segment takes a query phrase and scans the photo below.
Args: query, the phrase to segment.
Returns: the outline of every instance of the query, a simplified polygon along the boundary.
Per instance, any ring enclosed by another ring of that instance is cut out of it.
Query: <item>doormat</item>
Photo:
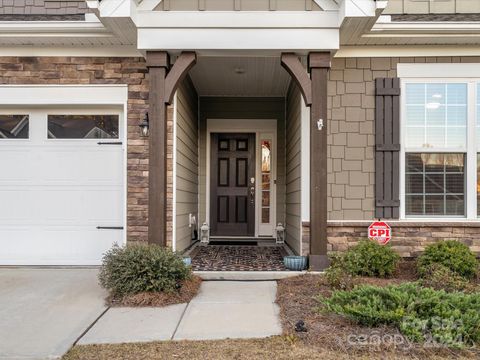
[[[257,246],[259,242],[255,241],[227,241],[221,240],[217,241],[215,240],[211,240],[209,244],[210,245],[222,245],[226,246],[230,245],[243,246],[243,245],[248,246]]]
[[[192,271],[287,271],[283,263],[283,258],[287,253],[283,246],[258,246],[236,245],[211,245],[207,246],[198,246],[193,250],[191,255],[192,261]]]

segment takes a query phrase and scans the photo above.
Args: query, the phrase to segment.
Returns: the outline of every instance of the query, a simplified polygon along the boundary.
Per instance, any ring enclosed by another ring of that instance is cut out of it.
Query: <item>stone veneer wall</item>
[[[127,205],[127,241],[146,241],[148,233],[148,138],[141,138],[138,126],[148,108],[148,71],[143,58],[72,57],[0,57],[0,84],[128,84],[128,98],[127,117],[128,127],[127,182],[128,186]],[[169,237],[166,241],[171,244],[173,184],[172,178],[173,160],[173,110],[170,106],[168,110],[168,152],[167,156],[168,166],[168,221]]]
[[[408,258],[417,256],[424,251],[426,246],[441,240],[456,240],[465,244],[480,257],[480,223],[439,222],[423,223],[421,222],[393,221],[388,222],[392,229],[392,239],[390,243],[392,247],[400,256]],[[343,252],[347,250],[359,242],[357,241],[368,238],[367,229],[371,222],[367,221],[349,222],[338,222],[330,221],[327,230],[328,243],[327,248],[329,253]],[[310,226],[309,222],[302,222],[303,239],[303,255],[309,255],[309,236]]]

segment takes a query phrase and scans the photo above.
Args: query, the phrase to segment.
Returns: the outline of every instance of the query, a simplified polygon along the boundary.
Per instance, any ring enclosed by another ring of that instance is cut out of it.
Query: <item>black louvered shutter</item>
[[[400,201],[399,197],[400,165],[400,80],[397,78],[377,78],[375,84],[376,88],[375,109],[375,141],[376,145],[375,158],[375,218],[394,219],[399,218],[399,209]]]

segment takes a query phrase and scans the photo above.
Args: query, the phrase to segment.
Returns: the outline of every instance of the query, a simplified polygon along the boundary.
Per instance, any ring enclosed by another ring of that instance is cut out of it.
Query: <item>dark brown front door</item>
[[[243,133],[213,133],[211,137],[210,216],[211,221],[211,236],[254,236],[255,228],[255,134]]]

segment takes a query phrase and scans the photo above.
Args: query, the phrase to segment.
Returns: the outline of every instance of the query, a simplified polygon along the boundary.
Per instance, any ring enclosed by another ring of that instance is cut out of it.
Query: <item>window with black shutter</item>
[[[400,79],[396,78],[377,78],[375,84],[376,88],[375,105],[375,141],[376,145],[375,152],[375,217],[386,219],[399,219],[400,193],[399,189],[400,171]]]

